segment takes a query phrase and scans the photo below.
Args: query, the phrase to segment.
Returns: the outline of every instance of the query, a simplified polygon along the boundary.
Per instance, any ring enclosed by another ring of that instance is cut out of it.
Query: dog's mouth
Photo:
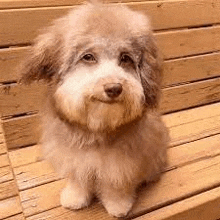
[[[107,104],[112,104],[119,103],[122,101],[120,100],[117,98],[118,99],[110,98],[104,98],[92,96],[93,97],[90,97],[92,102],[99,102]]]

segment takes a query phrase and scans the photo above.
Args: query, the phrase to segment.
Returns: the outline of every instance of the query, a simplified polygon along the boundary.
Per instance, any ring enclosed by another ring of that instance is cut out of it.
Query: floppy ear
[[[152,35],[147,35],[149,36],[146,36],[141,39],[142,49],[142,58],[140,62],[139,67],[140,75],[144,92],[146,105],[153,108],[157,107],[159,102],[160,96],[161,87],[162,71],[162,60],[159,54],[157,46],[154,39]]]
[[[21,75],[21,77],[20,82],[27,83],[40,80],[51,81],[54,76],[59,72],[60,65],[61,49],[61,37],[58,37],[57,34],[52,31],[51,32],[40,35],[35,41],[34,45],[30,49],[26,59],[20,67],[19,71]]]

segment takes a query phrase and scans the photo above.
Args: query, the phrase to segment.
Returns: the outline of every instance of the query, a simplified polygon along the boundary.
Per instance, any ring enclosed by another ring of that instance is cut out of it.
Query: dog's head
[[[56,21],[53,26],[37,38],[35,44],[31,50],[31,54],[22,69],[22,81],[29,82],[36,80],[44,80],[53,87],[52,102],[58,114],[71,123],[78,123],[85,126],[94,131],[113,130],[121,125],[128,123],[142,116],[147,109],[155,108],[158,103],[160,92],[161,70],[160,61],[155,43],[150,29],[148,20],[144,15],[130,10],[126,7],[118,6],[86,4],[72,11],[66,16]]]

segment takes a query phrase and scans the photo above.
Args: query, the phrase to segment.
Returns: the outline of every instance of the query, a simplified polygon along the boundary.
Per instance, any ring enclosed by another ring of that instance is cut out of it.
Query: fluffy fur
[[[69,180],[67,185],[61,193],[61,204],[66,208],[79,209],[89,205],[94,195],[100,199],[108,212],[112,215],[119,217],[126,216],[131,209],[135,200],[137,187],[142,183],[154,180],[161,173],[166,161],[166,150],[168,138],[168,133],[157,112],[157,107],[160,95],[161,69],[161,64],[156,45],[154,41],[147,17],[122,6],[118,6],[95,4],[86,4],[75,9],[66,16],[55,21],[56,22],[37,38],[28,58],[22,69],[22,81],[28,83],[37,80],[44,80],[48,86],[47,99],[43,119],[44,126],[43,131],[42,144],[46,155],[61,174],[67,176]]]

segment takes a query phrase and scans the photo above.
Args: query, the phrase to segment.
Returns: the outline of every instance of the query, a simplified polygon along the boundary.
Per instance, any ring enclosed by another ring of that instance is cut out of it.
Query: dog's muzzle
[[[111,98],[117,98],[122,92],[123,88],[121,83],[109,83],[104,85],[104,90],[108,97]]]

